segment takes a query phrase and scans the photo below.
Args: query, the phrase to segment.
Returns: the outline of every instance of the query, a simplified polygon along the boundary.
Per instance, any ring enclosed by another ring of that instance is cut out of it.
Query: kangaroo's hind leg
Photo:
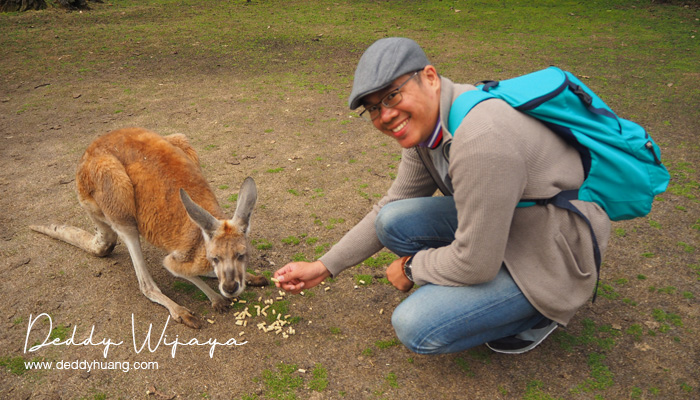
[[[89,209],[87,210],[95,225],[96,231],[93,235],[82,229],[76,227],[65,225],[32,225],[28,227],[33,230],[47,235],[53,238],[58,239],[80,248],[95,256],[102,257],[110,255],[117,242],[117,235],[104,218],[96,215]]]

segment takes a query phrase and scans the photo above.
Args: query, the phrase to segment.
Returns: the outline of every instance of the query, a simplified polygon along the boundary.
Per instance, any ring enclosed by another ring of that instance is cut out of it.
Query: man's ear
[[[422,80],[423,80],[432,87],[440,88],[441,82],[440,77],[436,70],[434,66],[430,65],[427,65],[422,72],[423,74]]]

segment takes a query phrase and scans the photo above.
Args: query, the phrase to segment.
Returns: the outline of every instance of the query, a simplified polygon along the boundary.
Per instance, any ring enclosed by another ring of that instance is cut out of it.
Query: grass
[[[523,397],[523,400],[555,400],[556,398],[549,395],[543,390],[545,386],[543,382],[539,380],[534,380],[527,383],[525,394]]]
[[[299,237],[293,236],[288,236],[288,237],[281,239],[282,243],[289,245],[297,245],[301,243],[301,239]]]
[[[354,276],[354,279],[355,285],[360,286],[368,286],[372,284],[374,279],[372,275],[364,274],[358,274]]]
[[[254,382],[262,382],[264,386],[263,395],[265,399],[282,399],[289,400],[303,398],[298,396],[298,391],[302,389],[305,385],[304,379],[305,371],[299,369],[298,364],[288,364],[280,361],[275,367],[275,369],[267,369],[263,371],[261,377],[254,378]],[[328,385],[328,371],[322,364],[316,363],[310,373],[310,378],[306,384],[309,389],[316,392],[324,392]],[[258,395],[248,394],[241,399],[258,399]]]
[[[396,338],[385,340],[379,340],[374,342],[373,345],[366,348],[361,352],[361,355],[367,357],[371,357],[375,355],[375,351],[379,350],[380,351],[386,350],[390,348],[396,347],[401,345],[400,341]]]
[[[378,254],[365,260],[362,264],[370,267],[377,268],[385,267],[389,265],[399,257],[394,254],[389,252],[383,252],[378,252]]]
[[[61,341],[65,341],[68,335],[69,328],[61,324],[58,325],[52,329],[49,339],[52,341],[57,339]]]
[[[323,392],[328,385],[328,373],[325,367],[321,363],[316,363],[312,371],[312,378],[309,382],[308,385],[311,390],[318,392]]]
[[[582,322],[583,329],[579,335],[575,335],[567,331],[559,330],[554,333],[553,338],[565,351],[571,352],[576,348],[582,346],[590,346],[602,350],[608,350],[614,347],[616,339],[621,333],[613,329],[608,325],[604,324],[597,326],[593,320],[585,318]]]
[[[193,284],[189,282],[181,281],[178,280],[173,282],[173,288],[177,291],[191,295],[194,299],[198,300],[203,301],[208,299],[205,293],[203,292]]]
[[[273,245],[269,240],[265,239],[255,239],[251,241],[251,243],[256,249],[261,250],[267,250],[272,249]]]
[[[25,366],[26,360],[20,356],[12,357],[6,356],[4,357],[0,357],[0,367],[11,373],[15,375],[23,375],[27,370]]]
[[[262,381],[265,387],[265,397],[275,399],[295,399],[298,397],[292,392],[303,386],[303,378],[298,375],[294,375],[298,368],[297,364],[292,364],[278,363],[275,370],[264,370],[262,373]]]
[[[397,375],[395,373],[391,372],[386,376],[385,380],[388,385],[393,388],[397,388],[399,387]]]
[[[589,353],[587,363],[589,367],[591,377],[586,379],[583,383],[579,385],[571,391],[575,394],[582,392],[589,393],[595,391],[603,391],[614,384],[614,376],[607,365],[604,363],[605,357],[603,354],[595,353]]]
[[[376,341],[374,345],[379,349],[387,349],[393,347],[398,346],[402,343],[396,338],[393,339]]]
[[[465,359],[461,357],[456,357],[454,361],[458,368],[465,374],[470,377],[474,377],[475,375],[471,368],[469,362]]]

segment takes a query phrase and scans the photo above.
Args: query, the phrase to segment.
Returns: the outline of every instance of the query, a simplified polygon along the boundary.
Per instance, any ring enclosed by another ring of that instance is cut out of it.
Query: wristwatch
[[[413,256],[412,256],[404,263],[403,267],[403,271],[406,277],[412,282],[413,282],[412,271],[411,269],[412,265]]]

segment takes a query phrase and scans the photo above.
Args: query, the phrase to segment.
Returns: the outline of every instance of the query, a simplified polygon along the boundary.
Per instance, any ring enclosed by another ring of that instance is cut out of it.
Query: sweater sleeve
[[[331,273],[335,277],[343,270],[360,263],[379,251],[384,247],[377,237],[375,226],[375,219],[381,208],[392,201],[409,198],[430,196],[438,189],[418,155],[416,149],[411,148],[403,150],[396,178],[386,194],[362,220],[343,236],[340,241],[319,259]]]
[[[451,149],[449,173],[452,180],[458,223],[455,239],[449,246],[418,252],[413,261],[413,278],[418,285],[429,283],[450,286],[471,285],[490,281],[496,276],[503,262],[514,211],[523,193],[527,180],[526,162],[515,144],[504,139],[502,133],[518,128],[516,120],[507,115],[512,109],[501,105],[499,101],[487,101],[478,105],[464,120],[454,135]]]

